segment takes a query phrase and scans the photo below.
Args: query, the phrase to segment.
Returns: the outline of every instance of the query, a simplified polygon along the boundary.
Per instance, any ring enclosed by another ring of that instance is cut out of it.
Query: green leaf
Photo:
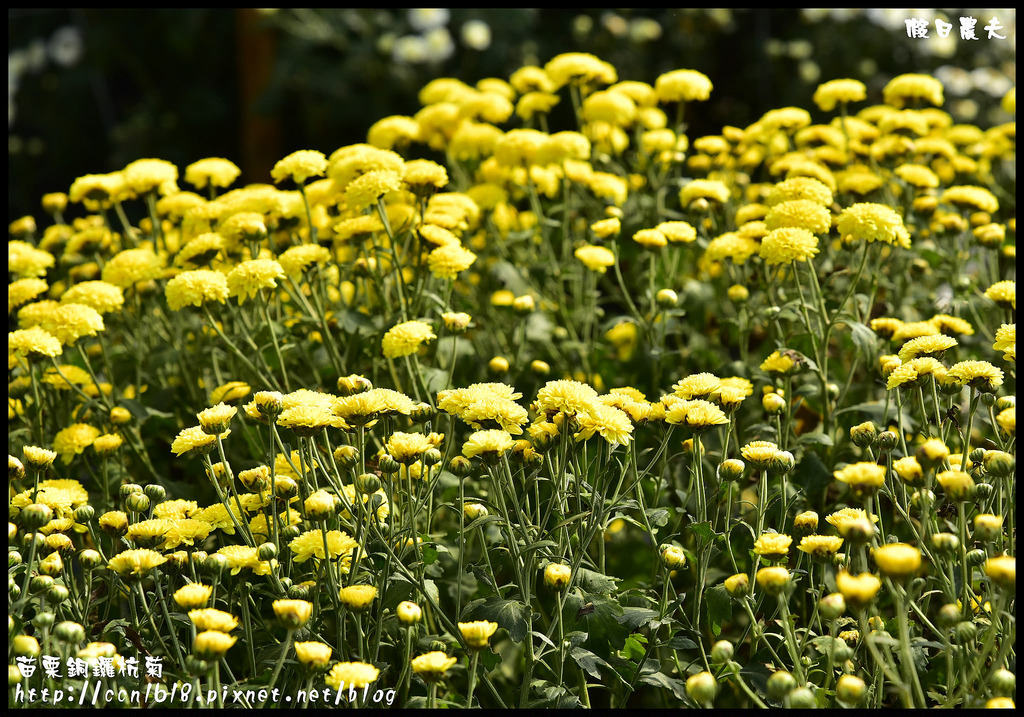
[[[622,650],[623,655],[629,660],[638,661],[642,659],[646,653],[646,648],[644,645],[647,639],[639,635],[632,635],[626,638],[624,646]]]
[[[702,538],[705,542],[709,541],[715,536],[710,522],[702,522],[700,523],[694,523],[686,526],[685,530],[689,531]]]
[[[629,630],[617,621],[624,611],[616,600],[604,596],[584,593],[582,599],[578,598],[574,601],[566,600],[567,624],[573,629],[580,629],[588,633],[586,644],[589,649],[607,659],[624,646]]]
[[[867,326],[858,322],[848,322],[847,324],[851,329],[853,342],[858,351],[868,357],[873,357],[877,350],[878,336]]]
[[[470,603],[466,610],[467,619],[474,620],[489,620],[496,623],[501,627],[508,631],[510,638],[515,642],[521,642],[529,632],[530,625],[532,620],[532,611],[528,606],[518,601],[493,596],[481,602]]]
[[[651,620],[658,617],[658,612],[652,609],[640,607],[625,607],[622,614],[617,620],[631,631],[634,631]]]
[[[604,575],[595,571],[580,567],[577,574],[577,583],[584,591],[592,593],[608,593],[614,590],[618,579]]]
[[[684,635],[678,634],[665,644],[669,647],[676,650],[693,650],[698,647],[697,643]]]
[[[816,432],[802,434],[798,439],[798,443],[804,445],[817,445],[830,447],[834,445],[833,439],[827,434]]]
[[[611,668],[608,662],[587,649],[580,647],[575,647],[570,650],[569,655],[577,664],[581,668],[596,679],[601,679],[602,675],[599,669],[600,666]]]
[[[659,671],[648,674],[640,678],[639,682],[650,685],[670,690],[676,699],[684,700],[686,695],[684,683],[678,679],[672,678]]]
[[[437,560],[438,554],[438,550],[433,546],[428,544],[420,545],[420,548],[424,565],[429,566]]]
[[[652,508],[645,511],[648,521],[653,528],[662,527],[668,524],[670,516],[670,511],[666,508]]]
[[[721,634],[722,624],[727,620],[731,618],[733,609],[732,600],[722,583],[709,588],[705,593],[707,603],[709,620],[713,634],[717,637]]]
[[[426,390],[431,393],[436,393],[447,387],[448,378],[448,374],[446,370],[433,367],[421,367],[420,371]]]

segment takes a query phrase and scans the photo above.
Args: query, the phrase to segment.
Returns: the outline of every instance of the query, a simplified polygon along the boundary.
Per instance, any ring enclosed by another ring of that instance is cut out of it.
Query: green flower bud
[[[994,492],[994,488],[991,484],[983,482],[975,483],[974,490],[974,497],[980,500],[984,500],[992,496]]]
[[[289,542],[300,535],[302,531],[297,525],[287,525],[282,528],[280,533],[282,541]]]
[[[196,676],[204,676],[210,671],[211,665],[206,661],[192,655],[188,655],[185,659],[185,665],[187,670],[192,674]]]
[[[145,493],[140,492],[129,495],[125,500],[125,506],[128,511],[134,513],[144,513],[149,509],[151,502],[149,497]]]
[[[166,496],[166,491],[163,486],[156,484],[150,484],[145,487],[144,492],[150,499],[154,503],[158,503],[164,500]]]
[[[463,478],[469,475],[472,469],[472,465],[471,461],[463,456],[455,456],[449,461],[448,470],[457,477]]]
[[[295,584],[288,588],[288,594],[289,598],[299,600],[307,600],[309,596],[309,590],[308,586]]]
[[[787,697],[788,707],[795,709],[811,709],[817,707],[815,696],[811,689],[807,687],[799,687],[790,692]]]
[[[55,622],[55,613],[47,611],[42,611],[35,615],[32,621],[37,628],[45,630],[51,628]]]
[[[53,517],[53,511],[49,506],[39,503],[34,503],[25,507],[21,512],[19,516],[22,526],[27,530],[33,531],[47,524]]]
[[[29,584],[30,592],[36,595],[42,594],[48,590],[54,585],[54,581],[52,577],[44,575],[39,575],[32,578]]]
[[[15,567],[21,564],[22,560],[22,554],[16,550],[9,550],[9,568]]]
[[[962,621],[957,623],[954,629],[954,634],[958,643],[962,645],[970,642],[976,639],[977,635],[977,627],[975,623],[971,621]]]
[[[95,515],[95,510],[92,506],[87,504],[78,507],[75,511],[74,515],[76,523],[86,524],[92,521]]]
[[[278,553],[277,546],[271,542],[262,543],[258,548],[257,555],[259,560],[265,562],[276,558]]]
[[[878,433],[876,440],[876,446],[883,451],[890,451],[897,445],[899,438],[895,432],[889,430]]]
[[[686,680],[686,690],[689,696],[696,702],[701,705],[710,705],[714,698],[718,687],[717,682],[713,674],[705,671],[691,676]]]
[[[839,701],[851,706],[858,706],[862,701],[866,693],[866,685],[864,681],[856,676],[847,674],[840,677],[836,685],[836,696]]]
[[[731,660],[734,654],[734,648],[731,642],[727,640],[720,640],[713,645],[711,653],[711,661],[715,664],[724,664]]]
[[[380,490],[381,483],[379,478],[375,474],[369,473],[363,473],[356,477],[355,482],[356,489],[363,495],[371,495]]]
[[[440,463],[443,457],[440,451],[436,448],[429,448],[423,454],[421,460],[425,466],[431,466]]]
[[[53,632],[55,637],[62,642],[73,645],[77,644],[85,640],[85,631],[82,625],[78,623],[70,621],[64,621],[56,625]]]
[[[15,656],[24,657],[38,657],[40,653],[40,646],[38,640],[34,637],[26,635],[19,635],[14,637],[12,644],[13,652]]]
[[[724,481],[737,480],[743,476],[745,469],[745,464],[742,460],[736,459],[728,459],[719,464],[717,471],[719,478]]]
[[[337,447],[334,452],[334,458],[336,462],[341,468],[350,469],[355,466],[359,456],[359,452],[355,447],[347,445]]]
[[[945,604],[940,609],[938,613],[937,620],[939,626],[946,628],[951,628],[959,622],[961,617],[961,610],[956,604]]]
[[[1004,697],[1011,697],[1015,690],[1015,674],[1004,668],[1000,668],[993,673],[989,685],[994,695]]]
[[[877,429],[873,422],[867,421],[851,428],[850,431],[851,441],[857,446],[861,448],[866,448],[870,446],[874,443],[877,433]]]
[[[792,674],[784,670],[778,670],[769,677],[766,684],[767,694],[770,699],[776,701],[781,701],[797,687],[796,681]]]
[[[213,575],[219,575],[229,568],[229,564],[228,560],[224,555],[218,554],[214,554],[207,557],[204,564],[206,571]]]
[[[841,593],[837,592],[823,596],[819,602],[819,610],[824,619],[833,620],[843,615],[846,609],[845,599]]]
[[[795,459],[792,453],[788,451],[776,451],[768,465],[768,471],[773,475],[785,475],[789,473],[795,465]]]
[[[982,565],[986,561],[988,557],[985,551],[980,549],[970,550],[966,555],[967,564],[973,566]]]
[[[954,534],[943,532],[932,534],[931,539],[933,549],[938,553],[944,555],[952,555],[959,547],[959,538]]]
[[[386,474],[393,474],[399,471],[401,467],[400,463],[388,454],[384,454],[378,461],[378,466],[381,471]]]
[[[46,592],[45,596],[45,601],[53,605],[58,605],[67,600],[69,596],[69,590],[64,585],[54,584]]]

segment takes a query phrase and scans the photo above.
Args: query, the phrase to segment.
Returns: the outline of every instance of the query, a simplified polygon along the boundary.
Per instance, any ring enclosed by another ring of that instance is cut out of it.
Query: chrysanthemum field
[[[362,143],[292,152],[259,184],[240,186],[233,161],[214,156],[183,166],[144,157],[113,173],[78,176],[9,228],[9,707],[680,707],[895,708],[1012,706],[1015,692],[1015,89],[1002,98],[1003,125],[958,125],[944,108],[944,85],[929,75],[898,75],[874,98],[855,78],[822,82],[801,107],[774,108],[751,125],[693,137],[686,127],[716,97],[712,78],[689,68],[633,81],[593,54],[567,53],[473,85],[442,76],[422,88],[416,115],[378,118]]]

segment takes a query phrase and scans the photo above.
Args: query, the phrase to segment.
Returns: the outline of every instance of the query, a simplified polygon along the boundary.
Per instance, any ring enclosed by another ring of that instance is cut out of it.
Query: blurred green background
[[[691,137],[718,132],[723,125],[745,126],[770,109],[797,104],[811,110],[812,91],[820,82],[850,76],[869,85],[869,102],[880,101],[881,88],[894,76],[906,72],[934,73],[946,86],[946,108],[957,120],[987,126],[1010,119],[998,111],[998,100],[1015,82],[1015,11],[1011,9],[839,9],[745,10],[723,9],[286,9],[95,10],[9,9],[9,220],[29,213],[39,216],[42,193],[66,190],[78,175],[116,171],[139,157],[163,158],[183,167],[202,157],[223,156],[243,167],[242,182],[267,181],[274,161],[297,149],[317,149],[326,153],[364,139],[368,128],[384,115],[416,113],[418,89],[435,77],[451,76],[472,84],[485,77],[504,78],[523,64],[542,64],[561,52],[588,51],[616,66],[620,78],[653,82],[660,73],[685,67],[706,73],[715,85],[710,101],[688,115]],[[908,38],[905,21],[912,16],[929,22],[929,38]],[[977,17],[977,40],[959,39],[959,16]],[[1005,39],[989,38],[984,28],[995,17]],[[936,16],[954,24],[945,40],[935,29]]]

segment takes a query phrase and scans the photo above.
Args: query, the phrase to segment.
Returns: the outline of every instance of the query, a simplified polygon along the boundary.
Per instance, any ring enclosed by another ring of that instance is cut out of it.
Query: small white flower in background
[[[491,29],[487,23],[481,20],[469,20],[462,25],[460,33],[463,44],[472,49],[480,51],[484,51],[490,46],[492,38]]]
[[[64,26],[55,31],[49,41],[48,49],[49,55],[53,62],[59,66],[68,67],[76,65],[83,55],[84,43],[81,31],[76,26]]]
[[[424,38],[418,35],[406,35],[395,40],[391,51],[393,59],[398,63],[403,64],[419,64],[425,62],[428,58],[428,51],[427,44]]]
[[[424,36],[427,49],[427,60],[431,62],[440,62],[446,60],[451,57],[455,50],[455,46],[449,31],[444,27],[438,27],[428,31]]]
[[[448,9],[442,8],[410,8],[407,15],[407,19],[411,27],[418,32],[424,32],[444,26],[448,23],[450,16]]]

